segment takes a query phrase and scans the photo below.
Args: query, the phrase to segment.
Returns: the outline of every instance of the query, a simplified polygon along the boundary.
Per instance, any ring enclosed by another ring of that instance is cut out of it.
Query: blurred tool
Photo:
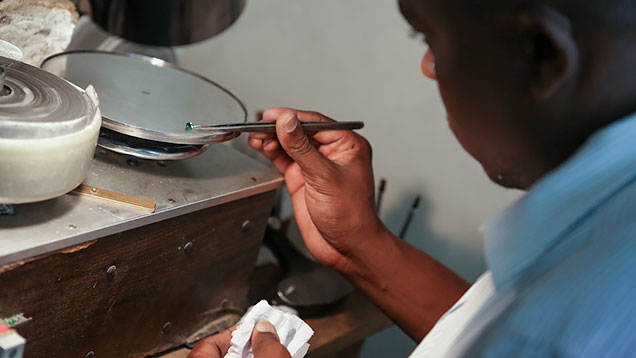
[[[382,200],[386,187],[386,180],[385,178],[381,178],[378,191],[376,203],[376,214],[380,215],[381,203],[382,205]]]
[[[410,209],[406,219],[400,232],[399,237],[403,239],[405,236],[410,225],[415,212],[419,206],[421,200],[421,196],[418,195],[415,199]]]
[[[353,286],[338,273],[320,264],[305,257],[292,245],[281,230],[274,230],[270,225],[265,232],[264,244],[273,252],[280,263],[285,276],[276,285],[273,291],[265,295],[273,301],[295,308],[301,317],[315,316],[343,301],[354,290]]]
[[[22,358],[24,353],[24,348],[27,341],[15,331],[0,323],[0,358]]]
[[[267,252],[273,254],[274,263],[263,264],[255,270],[248,298],[249,304],[254,304],[264,298],[274,305],[283,305],[294,308],[302,318],[318,315],[337,305],[355,290],[353,286],[338,273],[309,258],[309,253],[304,254],[302,249],[292,243],[285,233],[289,231],[289,227],[294,222],[288,220],[284,222],[280,218],[283,204],[281,191],[272,209],[269,219],[263,242]]]

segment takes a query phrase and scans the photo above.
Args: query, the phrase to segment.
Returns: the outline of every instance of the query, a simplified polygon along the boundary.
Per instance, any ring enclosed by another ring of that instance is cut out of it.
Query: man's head
[[[400,0],[400,7],[405,17],[417,31],[423,32],[430,47],[422,62],[423,73],[437,80],[447,110],[450,127],[466,150],[480,162],[492,180],[509,187],[526,188],[570,156],[590,134],[609,123],[636,110],[636,70],[632,70],[636,60],[636,25],[632,25],[630,16],[636,15],[636,6],[629,0],[596,0],[592,1],[570,0]]]

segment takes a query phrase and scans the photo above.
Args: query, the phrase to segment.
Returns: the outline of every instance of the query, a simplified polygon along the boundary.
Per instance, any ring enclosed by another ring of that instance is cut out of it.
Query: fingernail
[[[277,332],[275,328],[270,322],[266,321],[261,321],[256,324],[255,328],[258,332],[265,333],[272,333],[276,335],[277,335]]]
[[[293,132],[296,128],[298,124],[298,120],[296,115],[294,114],[289,118],[288,118],[284,124],[283,129],[288,133],[289,133]]]

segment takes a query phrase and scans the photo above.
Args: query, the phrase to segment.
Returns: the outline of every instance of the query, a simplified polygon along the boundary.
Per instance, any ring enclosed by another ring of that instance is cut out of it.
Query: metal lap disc
[[[192,73],[159,59],[140,55],[127,55],[96,51],[75,51],[58,54],[48,58],[42,63],[42,68],[68,80],[81,87],[92,83],[98,93],[103,120],[102,126],[116,132],[138,138],[166,143],[178,144],[203,145],[227,140],[227,137],[206,133],[186,131],[185,124],[189,122],[205,125],[213,125],[225,123],[246,122],[247,112],[240,100],[224,88],[201,76]]]
[[[110,130],[106,128],[102,128],[98,140],[98,146],[120,154],[128,155],[143,159],[154,160],[179,160],[193,157],[202,153],[207,149],[207,145],[174,144],[154,141],[133,137]]]

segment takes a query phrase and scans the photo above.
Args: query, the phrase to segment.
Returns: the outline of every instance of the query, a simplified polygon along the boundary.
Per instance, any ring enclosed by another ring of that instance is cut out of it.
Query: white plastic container
[[[8,95],[0,96],[0,203],[7,204],[27,203],[50,199],[69,192],[83,181],[87,176],[95,149],[101,124],[101,116],[98,106],[97,94],[90,85],[85,91],[56,76],[33,66],[0,57],[0,65],[12,63],[7,70],[5,85],[11,90]]]

